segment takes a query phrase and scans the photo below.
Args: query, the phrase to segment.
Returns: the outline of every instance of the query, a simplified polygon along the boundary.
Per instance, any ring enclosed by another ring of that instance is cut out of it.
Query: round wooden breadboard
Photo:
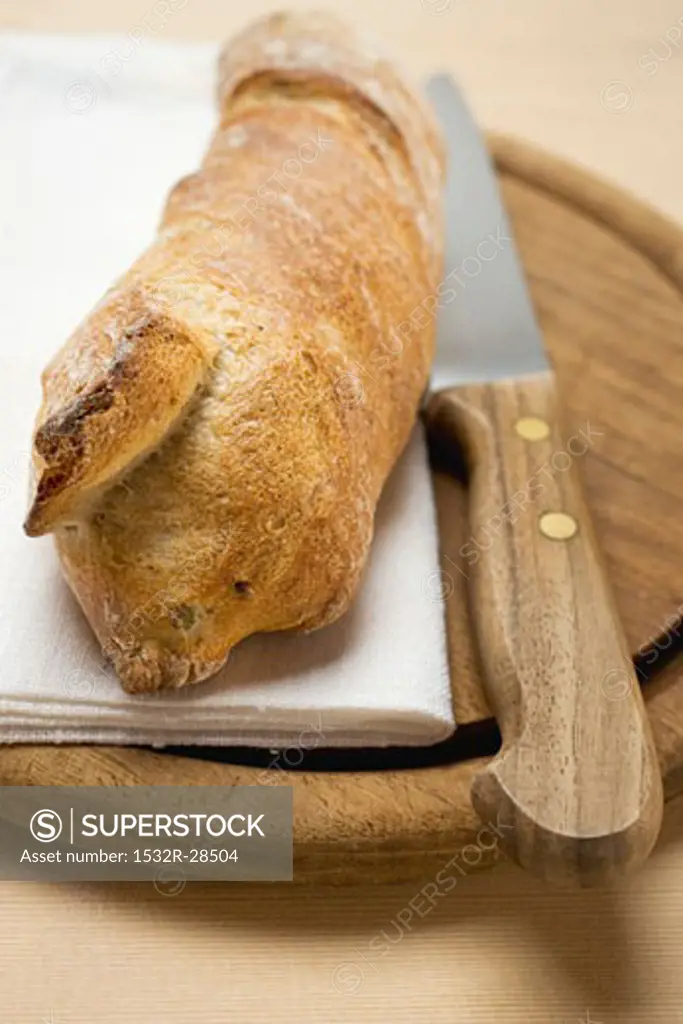
[[[588,498],[631,649],[652,677],[645,690],[668,799],[683,791],[683,658],[671,658],[679,641],[679,620],[683,607],[683,287],[683,232],[631,197],[517,141],[495,138],[492,143],[505,195],[544,334],[558,374],[569,429],[590,431],[591,443],[581,462]],[[483,832],[470,804],[470,785],[491,736],[490,712],[483,697],[468,621],[465,581],[453,565],[468,534],[465,487],[443,471],[434,473],[443,558],[453,697],[469,760],[423,768],[363,772],[275,771],[128,748],[27,746],[0,748],[0,783],[8,785],[186,784],[224,785],[268,783],[295,787],[295,881],[340,883],[428,877],[450,862],[464,872],[492,863],[499,854],[494,829]]]

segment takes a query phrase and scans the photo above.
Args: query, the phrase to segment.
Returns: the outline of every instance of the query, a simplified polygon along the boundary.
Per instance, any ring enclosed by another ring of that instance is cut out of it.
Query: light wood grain
[[[433,1024],[585,1024],[588,1009],[592,1024],[681,1024],[683,998],[680,947],[683,894],[680,881],[680,845],[683,838],[683,801],[667,823],[665,840],[644,871],[615,889],[565,892],[551,888],[512,866],[485,875],[450,870],[457,884],[430,906],[419,891],[435,877],[427,869],[420,884],[299,892],[285,886],[189,886],[176,897],[163,897],[149,885],[112,886],[4,884],[0,888],[4,927],[0,933],[0,995],[7,1024],[42,1024],[54,1010],[54,1024],[227,1024],[264,1024],[283,1019],[329,1024],[411,1024],[418,1018]]]
[[[553,371],[548,370],[528,376],[449,388],[432,397],[426,414],[429,427],[465,449],[470,468],[469,537],[462,549],[472,597],[472,611],[486,688],[504,737],[501,752],[475,779],[471,797],[483,821],[503,822],[504,848],[521,865],[554,882],[600,884],[641,863],[653,847],[662,819],[662,789],[652,736],[629,651],[603,565],[583,491],[578,464],[594,442],[590,432],[567,433],[562,426]]]

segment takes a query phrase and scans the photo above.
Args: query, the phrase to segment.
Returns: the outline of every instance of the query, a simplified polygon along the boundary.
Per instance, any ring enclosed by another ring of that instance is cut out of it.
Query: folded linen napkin
[[[0,125],[3,141],[0,192],[6,200],[0,219],[0,254],[5,298],[0,307],[0,551],[3,570],[0,585],[0,742],[77,742],[168,745],[369,746],[435,743],[454,730],[441,601],[434,510],[423,435],[419,426],[386,488],[379,509],[371,560],[352,610],[339,622],[315,634],[267,634],[244,641],[215,679],[176,693],[132,697],[123,693],[60,574],[51,538],[28,540],[20,530],[26,501],[31,425],[40,397],[39,374],[46,361],[110,284],[152,238],[168,187],[198,165],[215,117],[212,95],[215,47],[165,45],[149,40],[36,36],[0,34]]]

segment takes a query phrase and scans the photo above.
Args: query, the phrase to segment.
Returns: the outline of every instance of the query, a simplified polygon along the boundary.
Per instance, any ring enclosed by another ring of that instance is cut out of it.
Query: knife
[[[471,798],[483,821],[498,825],[502,846],[522,866],[549,880],[584,885],[603,883],[645,859],[657,838],[662,816],[662,784],[645,709],[582,492],[580,458],[594,440],[591,428],[572,432],[562,425],[555,376],[545,349],[492,166],[482,138],[453,79],[444,73],[431,77],[426,88],[447,139],[448,169],[444,199],[447,233],[444,276],[438,293],[437,352],[425,417],[429,431],[464,453],[469,473],[469,539],[461,548],[485,689],[504,738],[500,752],[474,779]]]

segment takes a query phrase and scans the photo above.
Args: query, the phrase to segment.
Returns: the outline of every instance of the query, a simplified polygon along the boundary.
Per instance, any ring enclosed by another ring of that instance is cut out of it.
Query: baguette
[[[421,302],[436,293],[441,270],[442,234],[440,211],[444,151],[431,115],[393,69],[344,26],[328,15],[279,14],[255,23],[230,43],[219,58],[219,123],[200,170],[179,182],[169,196],[156,240],[103,298],[42,373],[43,398],[34,433],[31,505],[24,528],[32,537],[53,531],[65,576],[127,692],[147,692],[194,683],[216,673],[239,640],[258,632],[297,628],[311,631],[335,620],[349,607],[368,554],[379,493],[411,432],[434,352],[433,306]]]

